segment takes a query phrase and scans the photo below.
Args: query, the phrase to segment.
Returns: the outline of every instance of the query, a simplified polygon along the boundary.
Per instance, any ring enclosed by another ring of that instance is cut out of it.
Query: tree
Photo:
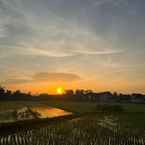
[[[83,89],[79,90],[80,89],[76,90],[75,94],[76,96],[79,100],[83,100],[85,93],[85,91]]]
[[[0,99],[5,99],[5,89],[4,88],[0,86]]]
[[[5,89],[4,88],[0,86],[0,93],[2,96],[5,92]]]
[[[75,95],[74,94],[73,90],[66,90],[65,93],[68,97],[69,96]]]

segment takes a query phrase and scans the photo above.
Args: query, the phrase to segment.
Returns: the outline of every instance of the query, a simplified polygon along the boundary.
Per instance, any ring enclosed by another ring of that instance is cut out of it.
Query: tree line
[[[88,90],[78,89],[76,91],[72,90],[66,90],[64,94],[60,95],[50,95],[46,93],[43,93],[36,95],[31,94],[31,92],[27,93],[22,92],[19,90],[13,91],[3,88],[5,87],[0,87],[0,100],[37,100],[50,100],[54,99],[78,101],[89,101],[106,102],[128,102],[141,103],[145,103],[145,95],[143,94],[123,94],[115,92],[114,93],[108,92],[93,92],[92,90]]]

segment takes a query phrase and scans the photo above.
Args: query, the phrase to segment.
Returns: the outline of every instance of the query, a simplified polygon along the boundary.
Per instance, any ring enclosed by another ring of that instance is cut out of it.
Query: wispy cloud
[[[54,57],[64,57],[73,56],[73,53],[69,53],[65,52],[63,50],[59,50],[57,51],[46,49],[48,50],[41,48],[28,48],[28,49],[21,52],[22,55],[28,55],[35,56],[39,56]]]
[[[95,33],[89,31],[83,27],[79,27],[75,24],[71,23],[49,11],[48,12],[48,16],[51,17],[51,23],[46,20],[46,24],[44,23],[35,23],[38,17],[31,13],[28,15],[25,9],[23,9],[23,5],[18,0],[12,1],[8,1],[0,0],[2,4],[0,7],[2,10],[2,14],[1,19],[3,20],[3,24],[0,27],[0,47],[7,49],[12,49],[8,51],[2,52],[1,58],[14,56],[15,55],[33,56],[37,56],[56,57],[67,57],[79,55],[107,55],[121,53],[121,51],[117,49],[111,49],[109,45],[103,40],[98,39]],[[103,0],[99,1],[96,1],[97,4],[112,1],[110,0]],[[104,44],[107,44],[107,49],[104,50]],[[30,18],[32,14],[32,21]]]
[[[93,51],[89,50],[91,51],[87,50],[89,51],[85,50],[80,51],[82,50],[75,51],[78,53],[82,54],[86,55],[84,54],[89,55],[106,55],[119,54],[125,52],[122,50],[115,50],[111,49],[107,49],[105,50],[99,51],[95,50],[97,51]]]
[[[127,0],[95,0],[93,3],[94,6],[100,6],[106,4],[110,4],[110,3],[115,6],[119,6],[122,2],[122,4],[127,4]]]
[[[124,52],[123,50],[105,49],[107,50],[97,50],[99,51],[95,50],[94,51],[92,50],[87,49],[81,50],[77,49],[68,51],[62,50],[64,49],[57,50],[53,51],[55,50],[43,49],[34,48],[31,48],[17,52],[20,55],[41,56],[59,58],[74,56],[81,55],[107,55],[120,54]]]

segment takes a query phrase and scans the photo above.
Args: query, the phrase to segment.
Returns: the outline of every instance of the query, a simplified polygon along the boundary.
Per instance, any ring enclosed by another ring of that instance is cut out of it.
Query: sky
[[[0,84],[5,87],[14,90],[19,89],[23,91],[35,93],[41,92],[56,93],[56,89],[59,87],[63,87],[65,89],[91,89],[97,92],[104,91],[115,91],[129,93],[135,92],[138,93],[145,93],[145,0],[0,0]]]

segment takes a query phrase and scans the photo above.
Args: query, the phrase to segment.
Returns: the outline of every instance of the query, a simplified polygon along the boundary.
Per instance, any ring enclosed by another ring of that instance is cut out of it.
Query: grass
[[[42,104],[38,102],[33,102],[27,101],[29,102],[25,101],[1,101],[0,104],[0,111],[14,110],[27,106],[34,106]]]
[[[27,106],[35,106],[46,105],[48,106],[55,107],[78,114],[94,113],[98,111],[96,105],[96,103],[90,102],[78,102],[60,101],[50,101],[44,102],[42,101],[38,102],[16,101],[2,101],[4,102],[0,102],[0,111],[4,111],[13,109],[13,110]],[[145,105],[143,104],[121,104],[122,107],[123,107],[124,111],[129,113],[135,117],[131,119],[141,122],[145,117],[141,114],[144,114],[145,112]],[[130,121],[130,118],[126,116],[125,119],[128,118],[128,121]],[[119,105],[121,105],[120,104],[116,104]],[[133,112],[133,115],[132,114]]]
[[[145,113],[145,104],[122,104],[123,107],[126,111],[134,113]]]
[[[96,108],[96,103],[80,102],[74,102],[58,101],[48,101],[42,102],[44,101],[36,102],[32,102],[28,101],[30,102],[24,101],[2,101],[4,102],[0,102],[0,111],[4,111],[13,109],[13,110],[21,108],[27,106],[31,106],[29,107],[35,106],[46,105],[50,107],[54,107],[66,110],[67,111],[73,112],[76,113],[83,113],[94,112]]]
[[[114,130],[110,130],[110,129],[99,126],[97,122],[104,117],[105,114],[99,114],[101,113],[89,116],[87,116],[83,117],[78,120],[73,120],[65,122],[59,122],[56,124],[52,124],[46,127],[42,127],[41,129],[35,129],[23,132],[18,132],[14,135],[10,136],[6,136],[2,137],[2,140],[7,140],[7,143],[18,145],[23,139],[23,145],[33,144],[46,145],[59,145],[57,144],[64,145],[110,145],[118,145],[122,144],[131,145],[144,145],[145,141],[143,133],[141,129],[140,132],[137,132],[136,129],[132,128],[125,132],[122,130],[122,126],[121,125],[121,129],[118,129],[114,128]],[[2,142],[2,145],[6,144]],[[124,116],[119,116],[122,117]]]
[[[92,114],[92,116],[95,114],[99,114],[96,105],[96,103],[88,102],[78,102],[60,101],[51,101],[39,102],[15,101],[2,101],[4,102],[0,102],[0,111],[4,111],[8,110],[21,108],[27,106],[34,106],[45,105],[53,107],[55,107],[66,110],[67,111],[73,112],[74,114],[85,115]],[[120,124],[124,127],[122,128],[137,128],[142,129],[140,128],[145,128],[145,105],[143,104],[121,104],[122,108],[123,106],[124,113],[118,113],[120,114],[115,113],[115,115],[118,119],[120,121],[119,124]],[[4,118],[0,117],[1,120],[4,120],[2,119]]]
[[[72,112],[81,114],[84,113],[94,112],[96,109],[96,103],[84,102],[73,102],[59,101],[60,102],[56,101],[52,101],[50,102],[46,102],[45,104],[49,106],[56,107],[66,110]]]
[[[4,111],[13,109],[13,110],[21,108],[26,106],[30,106],[30,107],[34,106],[45,105],[53,107],[58,107],[56,108],[64,109],[64,110],[76,113],[83,113],[96,112],[96,103],[94,102],[79,102],[63,101],[42,101],[38,102],[26,101],[1,101],[0,104],[0,111]],[[115,104],[117,105],[121,105],[126,112],[135,113],[145,113],[145,104]]]
[[[129,143],[132,145],[138,144],[143,145],[145,142],[144,138],[145,132],[145,104],[113,104],[114,105],[121,105],[124,111],[119,112],[108,110],[110,111],[101,112],[99,109],[98,111],[96,103],[86,102],[75,102],[59,101],[31,102],[15,101],[13,102],[0,102],[0,111],[8,110],[13,109],[17,109],[26,106],[32,106],[45,105],[53,107],[57,107],[74,113],[80,115],[77,119],[71,119],[53,122],[47,126],[40,125],[42,129],[32,129],[24,133],[21,132],[20,135],[27,139],[31,137],[34,139],[32,144],[49,145],[66,144],[72,145],[79,144],[81,145],[98,144],[102,145],[103,144],[114,144],[116,145],[124,143],[124,144]],[[17,133],[19,139],[19,132],[18,134]],[[113,123],[116,124],[117,125],[113,125]],[[102,124],[101,126],[100,121]]]

